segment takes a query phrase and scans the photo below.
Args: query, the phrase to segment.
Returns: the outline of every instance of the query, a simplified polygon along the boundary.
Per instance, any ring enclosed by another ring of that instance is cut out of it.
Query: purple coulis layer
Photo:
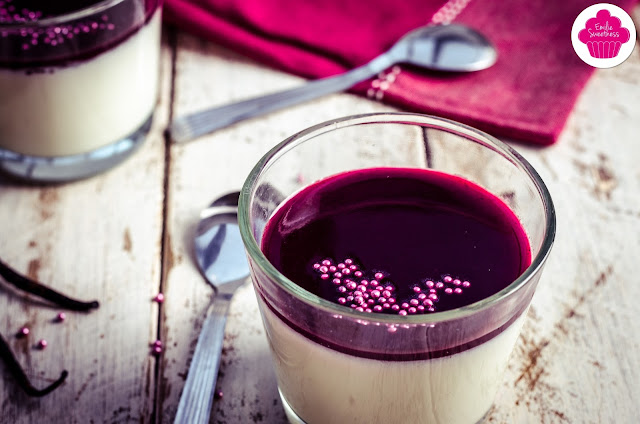
[[[427,294],[431,288],[438,288],[437,311],[450,310],[479,301],[501,290],[514,281],[531,263],[531,255],[527,237],[515,215],[497,197],[462,179],[434,171],[380,168],[347,173],[321,181],[303,190],[282,206],[270,220],[265,230],[263,251],[274,266],[290,279],[312,293],[335,302],[344,295],[336,289],[344,287],[347,277],[355,282],[376,280],[375,273],[380,273],[379,286],[392,285],[396,303],[415,298],[418,288]],[[362,277],[342,275],[340,284],[335,284],[336,277],[330,271],[326,280],[316,266],[328,259],[338,266],[350,258],[364,273]],[[439,281],[443,287],[435,287]],[[451,287],[452,293],[444,292]],[[452,292],[459,287],[459,293]]]
[[[430,170],[379,168],[344,173],[318,182],[304,189],[281,206],[268,222],[263,236],[262,249],[268,259],[283,274],[303,288],[325,299],[362,312],[364,317],[369,313],[405,315],[426,314],[459,308],[489,297],[511,284],[531,263],[531,254],[527,236],[516,216],[500,199],[464,179]],[[499,334],[510,322],[501,328],[463,345],[411,355],[383,355],[384,359],[401,360],[439,357],[471,348]],[[331,348],[360,356],[379,358],[379,354],[353,351],[349,346],[337,346],[317,338],[294,323],[288,322],[291,327],[305,336]]]
[[[122,43],[147,23],[162,0],[125,0],[103,12],[63,23],[37,27],[33,23],[84,9],[103,2],[94,0],[73,0],[59,1],[37,0],[0,0],[0,68],[21,69],[35,69],[43,67],[62,67],[92,58]]]

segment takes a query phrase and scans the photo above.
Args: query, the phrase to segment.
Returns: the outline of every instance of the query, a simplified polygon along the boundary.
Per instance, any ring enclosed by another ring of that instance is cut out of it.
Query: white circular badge
[[[620,7],[606,3],[600,3],[588,7],[581,12],[575,20],[571,32],[571,42],[576,53],[585,63],[598,68],[610,68],[618,65],[625,61],[631,54],[635,46],[636,34],[636,29],[630,16]]]

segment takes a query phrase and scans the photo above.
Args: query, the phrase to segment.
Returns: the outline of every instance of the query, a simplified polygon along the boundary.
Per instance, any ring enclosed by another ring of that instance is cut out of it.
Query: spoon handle
[[[268,113],[301,103],[326,95],[347,89],[359,82],[371,77],[393,65],[394,60],[390,54],[382,54],[368,63],[345,73],[309,82],[299,87],[205,110],[175,119],[168,130],[175,142],[185,142],[227,126],[242,120]]]
[[[208,314],[203,325],[190,366],[186,382],[180,400],[174,424],[205,424],[209,422],[219,367],[228,309],[232,296],[220,293],[214,300],[208,311]]]

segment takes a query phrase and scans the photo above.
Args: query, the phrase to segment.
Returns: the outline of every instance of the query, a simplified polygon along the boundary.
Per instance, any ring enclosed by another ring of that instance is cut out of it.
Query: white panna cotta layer
[[[502,382],[505,369],[521,328],[526,311],[501,333],[480,345],[453,355],[434,359],[411,361],[385,361],[352,356],[332,350],[310,340],[293,330],[264,305],[261,310],[274,360],[279,389],[293,411],[308,424],[324,424],[328,423],[353,424],[423,423],[436,424],[476,424],[487,413]],[[401,328],[393,336],[401,336]]]

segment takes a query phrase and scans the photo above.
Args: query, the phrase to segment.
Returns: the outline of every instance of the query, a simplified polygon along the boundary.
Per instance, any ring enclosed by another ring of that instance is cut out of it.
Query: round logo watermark
[[[618,65],[625,61],[631,54],[635,46],[636,34],[636,29],[630,16],[620,7],[606,3],[600,3],[588,7],[581,12],[575,20],[571,32],[571,42],[576,53],[585,63],[598,68],[610,68]]]

